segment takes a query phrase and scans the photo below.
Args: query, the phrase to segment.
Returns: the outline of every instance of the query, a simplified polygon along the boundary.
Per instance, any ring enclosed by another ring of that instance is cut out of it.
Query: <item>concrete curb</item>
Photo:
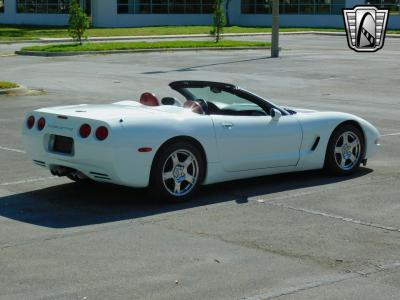
[[[124,36],[102,37],[91,37],[86,40],[88,41],[115,41],[138,40],[166,39],[179,39],[202,38],[212,38],[213,36],[209,34],[189,34],[185,35],[162,35],[140,36]],[[235,37],[258,36],[271,35],[271,32],[262,32],[258,33],[227,33],[221,35],[224,37]],[[62,42],[71,42],[74,40],[70,38],[41,38],[40,40],[45,43]],[[295,31],[291,32],[281,32],[280,35],[295,35],[321,33],[317,31]],[[338,32],[326,32],[327,35],[333,35]],[[339,32],[340,36],[346,33]]]
[[[86,40],[88,41],[125,41],[163,39],[178,39],[201,38],[211,38],[212,36],[208,34],[191,34],[189,35],[162,35],[140,36],[124,36],[102,37],[91,37]],[[21,44],[30,43],[34,44],[47,43],[57,43],[70,42],[74,41],[70,38],[42,38],[38,40],[3,41],[0,41],[0,44]],[[343,36],[347,34],[344,32],[333,32],[311,31],[295,31],[291,32],[281,32],[280,35],[314,35],[337,36]],[[269,36],[272,34],[269,32],[263,32],[261,33],[229,33],[223,34],[224,37],[228,37],[265,36]],[[386,37],[395,38],[400,38],[400,34],[386,34]]]
[[[21,85],[19,85],[19,86],[15,88],[5,89],[0,89],[0,95],[10,95],[8,94],[18,95],[25,94],[27,92],[27,88]]]
[[[15,54],[20,55],[30,56],[51,57],[76,56],[81,55],[121,54],[128,53],[143,53],[166,52],[178,52],[201,51],[226,51],[249,50],[258,50],[263,49],[267,50],[271,47],[223,47],[206,47],[204,48],[170,48],[148,49],[119,50],[101,51],[87,51],[65,52],[53,52],[31,51],[16,51]]]

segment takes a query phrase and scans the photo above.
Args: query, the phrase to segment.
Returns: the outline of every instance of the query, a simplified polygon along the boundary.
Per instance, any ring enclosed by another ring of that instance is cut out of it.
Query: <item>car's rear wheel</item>
[[[358,170],[362,159],[364,148],[364,141],[362,132],[354,125],[348,124],[349,125],[344,125],[335,130],[330,139],[327,149],[325,163],[325,167],[330,173],[337,174],[351,174]]]
[[[178,142],[167,146],[159,155],[154,162],[149,190],[153,196],[164,202],[179,202],[186,201],[192,197],[198,189],[204,177],[204,162],[200,151],[193,145],[187,142]]]

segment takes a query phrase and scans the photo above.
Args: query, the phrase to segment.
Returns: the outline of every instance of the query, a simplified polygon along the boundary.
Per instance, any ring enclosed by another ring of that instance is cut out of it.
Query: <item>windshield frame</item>
[[[187,100],[196,100],[193,94],[188,91],[188,88],[198,88],[215,87],[239,97],[244,99],[261,107],[269,117],[272,107],[278,110],[284,115],[290,115],[287,111],[280,107],[272,103],[253,93],[234,85],[225,83],[206,81],[176,81],[169,84],[171,88],[179,93]]]

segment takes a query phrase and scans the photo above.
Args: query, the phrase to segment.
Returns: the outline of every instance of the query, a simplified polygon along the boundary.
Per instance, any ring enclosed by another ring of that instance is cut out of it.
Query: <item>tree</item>
[[[224,8],[224,0],[215,0],[214,9],[214,19],[213,28],[211,32],[215,37],[215,40],[217,44],[219,42],[221,38],[221,34],[223,33],[223,28],[226,24],[226,20]]]
[[[79,41],[80,45],[82,45],[82,38],[84,37],[85,31],[89,28],[90,24],[90,23],[89,19],[85,13],[80,7],[77,1],[78,0],[71,0],[69,11],[69,27],[68,31],[70,36],[74,39],[78,41]]]

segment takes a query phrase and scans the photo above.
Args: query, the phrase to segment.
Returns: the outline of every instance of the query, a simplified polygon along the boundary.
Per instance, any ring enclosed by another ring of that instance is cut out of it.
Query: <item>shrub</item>
[[[221,34],[223,33],[223,29],[226,24],[226,18],[224,8],[224,0],[215,0],[214,9],[213,28],[211,32],[211,33],[215,38],[215,42],[218,43],[221,39]]]
[[[78,0],[72,0],[70,5],[69,14],[69,27],[68,32],[71,37],[76,40],[82,45],[82,38],[87,36],[84,36],[85,32],[89,27],[90,23],[89,19],[85,13],[80,7],[77,1]]]

